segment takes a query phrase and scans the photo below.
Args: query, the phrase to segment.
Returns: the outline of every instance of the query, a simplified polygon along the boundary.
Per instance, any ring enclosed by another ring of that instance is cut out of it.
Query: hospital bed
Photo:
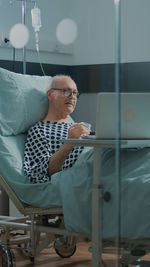
[[[18,74],[0,68],[0,107],[1,111],[0,116],[1,123],[0,128],[0,186],[2,186],[23,216],[21,218],[5,216],[0,216],[0,221],[1,237],[0,246],[2,266],[15,266],[14,254],[12,249],[17,246],[22,249],[28,252],[30,260],[33,261],[36,255],[44,248],[51,244],[53,244],[57,254],[62,257],[69,257],[73,255],[76,249],[77,241],[81,238],[92,238],[91,222],[96,219],[91,217],[91,193],[93,174],[93,148],[88,146],[80,156],[80,158],[72,168],[53,175],[50,182],[39,184],[31,184],[24,175],[23,168],[23,161],[24,145],[28,128],[41,119],[46,113],[48,107],[48,103],[45,97],[46,88],[50,77],[43,77]],[[124,199],[122,202],[121,213],[121,237],[120,241],[121,251],[120,266],[126,266],[150,252],[150,218],[148,201],[145,201],[143,209],[141,209],[141,198],[145,199],[149,197],[150,167],[150,153],[149,149],[136,151],[123,151],[124,163],[122,176],[124,177],[123,186],[122,190]],[[110,148],[103,151],[102,161],[103,169],[102,175],[105,179],[102,180],[104,188],[102,194],[102,231],[98,241],[102,244],[101,253],[116,253],[116,247],[117,225],[116,217],[112,218],[111,210],[115,211],[116,205],[115,197],[116,191],[114,180],[114,150]],[[102,266],[106,266],[102,259],[93,237],[92,252],[93,256],[92,263],[92,267]],[[52,218],[58,215],[61,219],[60,227],[45,226],[42,221],[45,214]],[[132,197],[137,191],[140,187],[140,197],[135,201]],[[139,224],[132,223],[133,217],[139,220]],[[133,205],[130,209],[127,208],[132,199]],[[141,216],[138,217],[138,206],[141,211]],[[128,217],[122,212],[128,209]],[[18,233],[23,232],[12,237],[14,230]],[[111,246],[113,249],[107,249]]]
[[[54,188],[51,189],[51,194],[54,199],[53,203],[47,207],[38,207],[38,204],[35,204],[37,198],[42,202],[44,198],[44,194],[41,200],[37,195],[35,198],[37,188],[35,185],[33,194],[32,189],[29,194],[30,185],[24,176],[22,168],[23,158],[23,150],[27,129],[32,124],[41,119],[41,118],[46,112],[48,105],[45,95],[48,83],[50,77],[42,77],[26,75],[16,74],[0,68],[0,79],[1,101],[0,105],[1,109],[0,121],[1,119],[0,140],[0,185],[6,192],[22,215],[21,218],[5,216],[0,216],[0,231],[1,235],[0,246],[0,253],[2,266],[15,266],[15,260],[13,251],[11,248],[18,246],[25,249],[29,254],[29,258],[33,261],[35,256],[44,248],[53,242],[57,254],[62,257],[68,257],[75,253],[76,247],[75,238],[71,237],[69,233],[65,230],[63,220],[63,214],[61,202],[55,193],[52,192]],[[52,227],[46,225],[44,221],[45,215],[52,219],[58,216],[61,222],[58,228],[54,221]],[[15,191],[16,189],[19,192],[23,184],[21,183],[26,183],[27,188],[24,188],[20,195],[22,199],[26,195],[26,203],[19,198]],[[13,184],[9,184],[9,179],[12,180]],[[47,190],[44,185],[42,190]],[[40,106],[41,104],[41,110],[38,112]],[[19,234],[21,230],[24,234]],[[13,235],[14,231],[18,234]],[[33,100],[32,105],[31,104],[31,99]],[[36,117],[38,113],[39,117]],[[76,233],[74,236],[78,236]]]

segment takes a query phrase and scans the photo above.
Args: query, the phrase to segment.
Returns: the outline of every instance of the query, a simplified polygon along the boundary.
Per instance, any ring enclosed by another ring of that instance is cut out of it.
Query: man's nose
[[[69,97],[74,98],[76,98],[76,94],[72,91],[70,91]]]

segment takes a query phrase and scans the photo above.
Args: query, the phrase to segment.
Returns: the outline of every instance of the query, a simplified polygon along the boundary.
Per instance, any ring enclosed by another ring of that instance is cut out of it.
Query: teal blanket
[[[121,237],[130,239],[145,238],[150,237],[150,151],[149,147],[144,149],[121,149],[120,154],[120,229]],[[72,169],[65,171],[65,175],[62,171],[60,178],[54,177],[55,182],[58,184],[62,200],[66,228],[70,231],[75,231],[80,233],[91,234],[91,190],[93,170],[93,149],[89,148],[84,151],[77,162]],[[102,203],[102,233],[104,238],[115,238],[118,232],[117,223],[118,216],[117,189],[116,191],[117,180],[115,166],[115,150],[111,149],[107,149],[103,151],[102,162],[102,194],[104,197],[106,192],[109,192],[111,200],[107,201],[103,198]]]
[[[43,184],[31,184],[24,175],[23,170],[23,159],[25,135],[17,135],[19,136],[0,137],[0,173],[6,180],[21,201],[28,204],[41,207],[56,207],[61,206],[63,207],[65,223],[67,230],[87,234],[91,234],[91,190],[93,170],[93,148],[85,148],[80,157],[72,168],[60,172],[53,175],[51,181]],[[150,148],[143,149],[122,149],[120,153],[120,187],[121,191],[120,204],[121,237],[133,239],[150,237]],[[115,161],[115,150],[111,149],[104,149],[102,157],[102,194],[109,192],[111,200],[107,201],[103,198],[102,203],[102,232],[104,238],[114,238],[117,234],[117,199]]]

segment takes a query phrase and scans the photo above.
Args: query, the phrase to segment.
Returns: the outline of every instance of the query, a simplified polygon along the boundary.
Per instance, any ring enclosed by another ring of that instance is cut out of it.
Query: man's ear
[[[46,92],[46,94],[49,100],[50,100],[51,96],[51,90],[49,88]]]

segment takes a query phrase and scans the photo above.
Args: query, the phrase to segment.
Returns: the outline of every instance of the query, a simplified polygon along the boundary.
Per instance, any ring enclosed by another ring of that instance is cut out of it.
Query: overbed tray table
[[[92,267],[99,267],[103,266],[102,257],[101,258],[102,250],[102,242],[101,237],[100,239],[102,228],[101,230],[102,224],[101,226],[102,216],[101,212],[102,210],[102,194],[101,173],[101,164],[98,163],[101,162],[101,149],[106,147],[117,148],[116,150],[119,150],[121,148],[133,148],[138,147],[142,148],[146,147],[150,147],[150,140],[105,140],[94,138],[92,137],[94,136],[85,136],[85,137],[78,139],[63,139],[62,141],[65,143],[72,143],[74,147],[75,145],[92,146],[94,149],[93,171],[93,178],[92,199]]]

